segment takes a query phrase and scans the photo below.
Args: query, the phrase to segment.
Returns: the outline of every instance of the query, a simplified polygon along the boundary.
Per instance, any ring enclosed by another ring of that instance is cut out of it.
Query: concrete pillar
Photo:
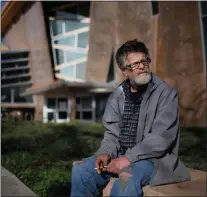
[[[44,99],[44,95],[34,95],[35,109],[35,114],[34,119],[39,121],[43,121],[43,113]]]

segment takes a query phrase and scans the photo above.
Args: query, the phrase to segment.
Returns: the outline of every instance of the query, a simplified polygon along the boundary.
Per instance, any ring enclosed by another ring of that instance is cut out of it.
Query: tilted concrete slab
[[[29,197],[36,196],[36,197],[38,196],[23,183],[14,175],[3,167],[1,167],[1,196],[31,196]]]

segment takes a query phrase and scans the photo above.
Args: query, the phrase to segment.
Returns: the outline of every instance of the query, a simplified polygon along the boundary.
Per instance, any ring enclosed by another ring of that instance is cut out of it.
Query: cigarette
[[[105,166],[98,168],[94,168],[95,170],[100,169],[107,168],[107,166]]]

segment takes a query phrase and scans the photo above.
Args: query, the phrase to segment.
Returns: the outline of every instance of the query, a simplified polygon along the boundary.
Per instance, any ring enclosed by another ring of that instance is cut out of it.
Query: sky
[[[2,10],[6,3],[6,1],[1,1],[1,10]]]

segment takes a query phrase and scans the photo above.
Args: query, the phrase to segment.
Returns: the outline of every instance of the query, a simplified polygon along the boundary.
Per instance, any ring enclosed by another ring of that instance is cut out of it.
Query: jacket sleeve
[[[111,95],[108,100],[103,117],[103,123],[106,130],[104,136],[103,141],[102,139],[101,145],[97,152],[94,154],[97,156],[101,154],[107,153],[111,155],[113,157],[117,157],[117,150],[119,146],[119,135],[120,131],[119,124],[119,115],[117,99],[112,96],[114,95]]]
[[[178,103],[177,94],[175,90],[173,88],[173,90],[169,92],[169,90],[163,91],[163,93],[158,104],[156,115],[152,125],[151,130],[144,138],[143,141],[135,145],[132,149],[128,150],[127,151],[125,155],[130,162],[132,163],[141,160],[145,159],[149,159],[161,157],[166,153],[175,141],[177,137],[179,130]]]

